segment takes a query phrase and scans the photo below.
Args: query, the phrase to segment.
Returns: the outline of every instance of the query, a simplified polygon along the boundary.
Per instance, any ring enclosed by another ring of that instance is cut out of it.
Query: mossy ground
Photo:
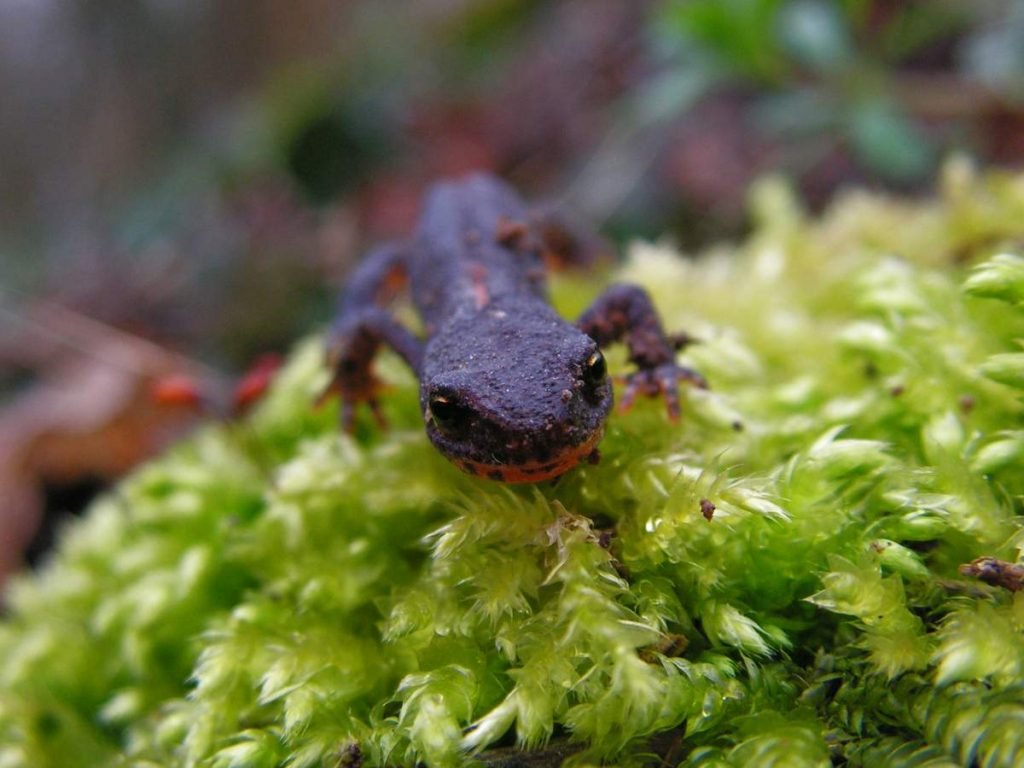
[[[1024,762],[1024,595],[967,581],[956,568],[980,555],[1020,558],[1024,391],[1024,178],[1000,174],[978,177],[962,162],[953,162],[938,200],[919,204],[861,193],[845,196],[819,221],[804,215],[781,183],[766,182],[752,193],[754,231],[745,243],[683,261],[669,247],[636,246],[618,278],[649,287],[668,324],[702,339],[682,356],[711,380],[711,392],[685,392],[685,419],[673,425],[655,401],[611,417],[600,463],[538,487],[508,487],[462,475],[433,451],[421,430],[413,378],[385,357],[392,431],[379,435],[368,420],[354,440],[338,433],[335,409],[309,406],[325,378],[319,340],[301,343],[265,403],[245,422],[208,428],[129,478],[66,530],[50,564],[12,584],[0,636],[0,766],[332,766],[352,763],[355,744],[370,764],[454,765],[496,743],[577,742],[578,762],[652,763],[650,735],[675,729],[671,760],[684,765],[1018,765]],[[553,288],[557,305],[571,317],[598,291],[598,283],[561,277]]]

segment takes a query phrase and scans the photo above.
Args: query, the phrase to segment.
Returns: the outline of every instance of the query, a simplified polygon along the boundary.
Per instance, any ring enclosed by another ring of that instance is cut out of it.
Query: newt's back
[[[452,318],[479,311],[495,302],[503,304],[519,296],[526,300],[544,297],[543,265],[537,249],[523,242],[501,236],[527,222],[528,212],[526,205],[514,190],[495,177],[484,174],[475,174],[460,180],[437,183],[431,188],[425,200],[414,239],[414,252],[409,265],[414,300],[427,324],[435,327]]]

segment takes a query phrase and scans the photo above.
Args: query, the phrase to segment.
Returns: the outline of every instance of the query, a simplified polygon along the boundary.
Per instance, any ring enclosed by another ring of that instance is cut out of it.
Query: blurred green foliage
[[[673,66],[706,70],[722,85],[755,88],[751,115],[770,118],[760,127],[785,142],[801,142],[817,135],[829,144],[845,145],[870,175],[895,183],[917,182],[933,174],[942,149],[948,149],[958,138],[927,124],[933,115],[915,113],[915,107],[907,102],[902,77],[909,72],[931,68],[946,79],[946,89],[973,89],[983,80],[997,99],[1018,100],[1024,86],[1024,14],[1019,3],[889,2],[855,0],[665,0],[656,16],[655,31]],[[951,116],[968,122],[979,117],[976,113]]]

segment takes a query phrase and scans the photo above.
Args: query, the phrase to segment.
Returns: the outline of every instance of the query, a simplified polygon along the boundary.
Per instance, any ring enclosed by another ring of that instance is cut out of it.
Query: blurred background
[[[483,168],[504,175],[532,199],[562,203],[615,240],[668,236],[687,249],[744,233],[744,194],[750,181],[769,172],[786,174],[813,208],[823,207],[842,187],[855,184],[910,193],[928,191],[943,158],[958,151],[986,164],[1019,165],[1024,157],[1024,2],[998,0],[432,0],[0,0],[0,578],[26,553],[33,560],[47,547],[58,515],[79,510],[93,494],[189,426],[198,409],[186,390],[154,400],[153,387],[177,375],[225,382],[327,321],[341,279],[368,244],[410,231],[423,187],[438,177]]]

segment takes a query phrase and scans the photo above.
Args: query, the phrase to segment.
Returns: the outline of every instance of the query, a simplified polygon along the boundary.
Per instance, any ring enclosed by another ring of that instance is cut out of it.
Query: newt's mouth
[[[596,448],[603,435],[603,429],[598,429],[582,444],[568,448],[555,457],[542,462],[536,461],[513,464],[490,464],[467,459],[453,459],[453,463],[467,473],[497,481],[509,483],[536,483],[556,477],[566,472],[585,460],[596,461]]]

